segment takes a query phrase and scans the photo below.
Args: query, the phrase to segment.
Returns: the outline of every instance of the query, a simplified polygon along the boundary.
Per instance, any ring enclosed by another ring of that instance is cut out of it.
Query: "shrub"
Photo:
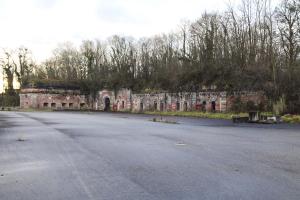
[[[273,113],[275,113],[277,115],[283,115],[281,114],[285,113],[286,109],[286,103],[285,98],[284,96],[280,98],[277,102],[273,103]]]
[[[258,110],[258,106],[256,106],[254,102],[250,100],[248,102],[247,100],[246,106],[246,110],[249,111],[254,111]]]
[[[289,115],[284,115],[282,118],[284,122],[291,123],[300,123],[300,115],[293,115],[287,114]]]
[[[20,101],[19,96],[18,94],[11,95],[3,94],[0,97],[0,106],[3,107],[14,107],[19,106]]]
[[[233,103],[232,101],[231,111],[235,113],[245,112],[246,109],[244,108],[246,107],[244,103],[242,101],[240,97],[236,97],[238,98],[234,98]]]

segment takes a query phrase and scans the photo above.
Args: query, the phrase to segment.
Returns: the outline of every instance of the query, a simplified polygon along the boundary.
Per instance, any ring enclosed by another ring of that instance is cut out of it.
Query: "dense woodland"
[[[227,11],[222,13],[204,13],[198,20],[181,24],[177,32],[150,37],[137,40],[129,37],[113,36],[105,41],[95,40],[84,40],[79,48],[69,43],[60,46],[53,51],[52,57],[46,60],[41,64],[36,64],[32,61],[30,51],[24,47],[14,51],[6,51],[1,60],[4,76],[7,82],[7,93],[14,93],[13,82],[14,77],[24,87],[32,85],[41,87],[46,86],[55,86],[80,88],[83,92],[95,95],[96,91],[103,88],[117,89],[122,88],[129,88],[137,92],[170,91],[174,92],[189,91],[197,92],[205,88],[221,91],[264,91],[270,100],[270,104],[275,105],[280,104],[288,112],[300,113],[300,0],[283,0],[280,5],[274,6],[270,0],[243,0],[239,6],[235,7],[229,5]]]

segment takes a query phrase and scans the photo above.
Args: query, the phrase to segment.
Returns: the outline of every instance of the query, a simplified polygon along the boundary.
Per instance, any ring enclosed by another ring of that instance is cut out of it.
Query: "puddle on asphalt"
[[[179,146],[184,146],[188,145],[182,142],[178,142],[180,143],[177,143],[174,145]]]

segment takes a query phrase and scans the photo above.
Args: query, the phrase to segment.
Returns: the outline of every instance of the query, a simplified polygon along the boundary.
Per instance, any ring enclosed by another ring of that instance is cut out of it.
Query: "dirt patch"
[[[16,140],[19,142],[25,142],[27,140],[21,137]]]
[[[171,120],[160,118],[154,118],[149,121],[156,122],[164,123],[171,124],[180,124],[176,121]]]

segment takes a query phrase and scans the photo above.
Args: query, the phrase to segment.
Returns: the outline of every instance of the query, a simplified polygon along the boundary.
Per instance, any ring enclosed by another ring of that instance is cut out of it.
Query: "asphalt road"
[[[29,113],[0,112],[0,200],[141,200],[145,199],[166,200],[199,200],[203,199],[254,200],[300,200],[300,127],[295,125],[275,125],[233,124],[229,121],[185,118],[169,118],[180,123],[172,124],[148,121],[152,116],[100,113],[35,112]]]

